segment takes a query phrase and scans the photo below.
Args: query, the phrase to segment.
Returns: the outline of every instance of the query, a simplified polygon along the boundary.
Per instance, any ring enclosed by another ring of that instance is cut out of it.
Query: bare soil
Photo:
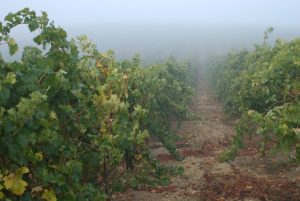
[[[205,78],[202,77],[198,82],[195,96],[190,107],[190,111],[200,118],[184,121],[176,133],[184,138],[177,143],[178,151],[186,158],[182,161],[176,161],[160,143],[155,141],[151,142],[152,153],[160,160],[163,165],[173,165],[185,167],[183,175],[171,176],[171,183],[167,186],[159,186],[155,188],[131,191],[115,196],[115,200],[138,201],[236,201],[266,201],[270,200],[279,201],[300,201],[300,166],[290,162],[286,156],[280,154],[275,157],[267,158],[262,157],[259,151],[259,138],[246,139],[247,147],[239,151],[237,158],[233,161],[228,163],[219,161],[219,156],[229,144],[234,134],[234,122],[230,121],[225,115],[221,104],[215,100]]]

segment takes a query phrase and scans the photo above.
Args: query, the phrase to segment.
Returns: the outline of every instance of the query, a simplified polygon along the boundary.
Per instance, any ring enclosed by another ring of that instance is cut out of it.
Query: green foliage
[[[237,135],[235,138],[233,146],[229,151],[227,155],[233,156],[237,149],[242,146],[243,137],[245,133],[251,134],[254,132],[262,136],[264,140],[263,145],[271,141],[274,145],[273,150],[280,150],[293,155],[299,160],[299,149],[300,143],[299,136],[300,114],[300,53],[300,39],[295,39],[289,42],[278,39],[272,47],[266,41],[273,29],[268,29],[265,35],[265,42],[261,45],[255,45],[254,51],[242,51],[234,54],[230,54],[218,62],[211,70],[211,80],[217,96],[224,102],[226,111],[233,115],[238,116],[242,114],[242,117],[237,126]]]
[[[187,73],[189,66],[185,63],[176,63],[174,59],[170,59],[165,64],[156,64],[144,69],[142,69],[135,71],[129,84],[129,90],[130,94],[129,99],[130,104],[137,103],[147,109],[148,113],[148,117],[144,123],[143,126],[147,128],[151,134],[161,140],[171,153],[179,159],[181,158],[176,151],[175,145],[173,142],[179,138],[169,131],[170,127],[170,119],[185,119],[188,103],[192,95],[192,91],[189,85],[189,77]],[[126,66],[129,62],[123,63],[125,71],[127,71]],[[133,62],[131,65],[136,66]],[[136,65],[141,65],[137,63]]]
[[[101,53],[97,50],[95,45],[84,36],[79,37],[77,41],[67,39],[67,33],[62,29],[50,24],[47,14],[43,12],[41,16],[37,16],[35,12],[26,8],[16,13],[11,13],[6,16],[4,23],[0,23],[0,44],[8,43],[10,54],[17,52],[17,44],[9,35],[11,29],[20,24],[26,24],[30,31],[38,31],[38,35],[33,39],[37,45],[42,45],[43,49],[35,47],[26,47],[24,51],[20,62],[5,62],[0,58],[0,199],[13,200],[44,200],[48,201],[63,200],[73,201],[90,200],[104,200],[109,198],[114,191],[123,190],[136,184],[152,181],[153,184],[166,183],[168,179],[165,175],[177,171],[168,171],[162,170],[155,160],[150,156],[146,141],[149,136],[157,137],[176,155],[176,151],[172,141],[176,136],[169,132],[169,122],[171,118],[180,119],[185,116],[187,104],[191,97],[191,89],[188,74],[189,65],[170,60],[162,64],[155,64],[148,67],[143,67],[138,56],[129,61],[117,62],[112,51]]]

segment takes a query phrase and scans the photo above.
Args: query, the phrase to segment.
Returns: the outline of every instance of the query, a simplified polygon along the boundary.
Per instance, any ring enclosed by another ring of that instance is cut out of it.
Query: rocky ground
[[[246,148],[240,151],[237,157],[234,161],[228,163],[219,161],[220,153],[229,145],[234,133],[234,122],[228,120],[223,112],[222,105],[213,98],[211,91],[205,79],[200,77],[197,86],[196,93],[189,110],[199,118],[184,121],[177,132],[184,139],[177,143],[178,150],[186,158],[182,161],[176,161],[159,142],[153,141],[151,144],[153,154],[160,160],[163,165],[173,165],[185,167],[183,175],[171,177],[171,183],[167,186],[161,186],[149,189],[131,191],[114,197],[115,200],[140,201],[223,201],[233,201],[237,200],[248,201],[271,200],[278,201],[293,201],[300,200],[300,166],[289,162],[285,156],[278,155],[272,158],[263,158],[260,153],[257,141],[260,140],[254,138],[247,140],[247,144]]]

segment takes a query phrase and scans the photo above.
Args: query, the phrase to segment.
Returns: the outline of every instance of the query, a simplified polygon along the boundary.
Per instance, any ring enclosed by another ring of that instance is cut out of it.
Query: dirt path
[[[165,187],[158,187],[151,189],[128,192],[125,197],[124,195],[116,200],[149,201],[195,201],[206,200],[210,201],[219,200],[242,200],[246,201],[267,200],[300,200],[300,168],[294,164],[286,163],[284,159],[280,158],[270,159],[262,159],[259,155],[258,148],[252,139],[248,144],[247,149],[241,150],[237,158],[234,162],[219,162],[218,158],[220,154],[228,145],[234,134],[234,128],[233,123],[226,120],[222,109],[222,105],[214,99],[207,83],[204,78],[200,78],[197,85],[196,94],[191,104],[190,111],[197,115],[197,119],[184,121],[177,132],[184,139],[177,143],[178,151],[186,158],[182,161],[177,161],[172,158],[161,144],[157,142],[152,142],[152,153],[165,165],[174,165],[184,167],[184,173],[180,176],[173,176],[171,179],[171,184]]]

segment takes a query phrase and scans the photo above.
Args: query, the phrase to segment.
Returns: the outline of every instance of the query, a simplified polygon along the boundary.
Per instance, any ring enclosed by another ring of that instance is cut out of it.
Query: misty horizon
[[[15,12],[25,7],[35,10],[39,16],[41,10],[47,12],[50,20],[54,22],[55,26],[61,26],[68,34],[69,38],[75,38],[81,35],[87,35],[97,46],[100,51],[114,50],[117,59],[129,59],[136,54],[140,54],[143,61],[147,63],[158,61],[170,56],[181,58],[196,57],[201,60],[213,55],[221,55],[233,50],[248,49],[253,48],[253,44],[258,44],[263,41],[264,31],[269,27],[275,27],[269,41],[272,43],[278,38],[289,40],[300,36],[300,28],[299,24],[300,14],[297,10],[298,1],[272,1],[272,5],[265,1],[245,1],[241,2],[236,0],[220,1],[197,1],[193,0],[184,2],[179,0],[153,1],[137,1],[133,0],[123,1],[115,0],[108,2],[90,0],[85,2],[61,1],[42,2],[35,0],[25,2],[15,1],[5,1],[5,6],[0,13],[0,22],[10,12]],[[0,47],[3,57],[9,60],[19,59],[22,53],[22,47],[29,45],[33,45],[32,36],[23,26],[13,29],[12,35],[21,48],[13,58],[9,55],[6,47]]]
[[[254,44],[259,44],[263,42],[264,32],[268,27],[258,26],[249,27],[241,26],[234,26],[230,27],[222,26],[201,26],[183,25],[179,26],[171,25],[138,25],[122,25],[118,26],[112,25],[98,25],[91,26],[77,26],[61,27],[67,32],[70,39],[82,35],[87,35],[97,46],[100,51],[114,50],[117,59],[131,59],[134,55],[139,54],[145,63],[150,63],[162,60],[170,56],[173,56],[179,59],[186,59],[198,57],[202,60],[210,56],[216,56],[224,54],[231,51],[237,51],[243,49],[252,49]],[[19,27],[12,31],[12,35],[16,40],[20,48],[18,52],[15,56],[9,56],[6,46],[0,47],[3,57],[9,60],[20,59],[22,52],[22,47],[35,44],[32,40],[32,34],[29,34],[25,27]],[[269,41],[272,43],[279,38],[286,40],[290,40],[296,37],[300,36],[300,28],[284,28],[274,27],[274,32],[272,33]]]

